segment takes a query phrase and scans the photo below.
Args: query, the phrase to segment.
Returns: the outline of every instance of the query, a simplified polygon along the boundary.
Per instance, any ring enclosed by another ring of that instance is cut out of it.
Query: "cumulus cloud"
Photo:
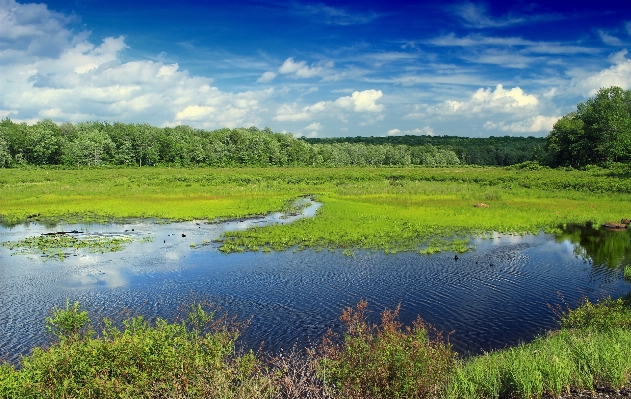
[[[316,131],[322,129],[322,125],[320,123],[316,122],[312,123],[305,128],[307,130],[314,130]]]
[[[430,115],[446,115],[461,114],[467,116],[474,116],[479,114],[500,112],[507,113],[513,113],[517,110],[527,109],[531,109],[537,106],[539,102],[538,98],[532,94],[527,94],[519,87],[515,87],[509,90],[504,89],[503,85],[499,84],[494,89],[488,88],[479,88],[467,101],[448,100],[436,106],[431,107],[427,106],[424,110],[417,106],[417,112],[406,115],[409,118],[415,118],[426,117]]]
[[[382,104],[376,104],[376,101],[384,95],[381,90],[372,90],[365,90],[360,92],[356,91],[350,96],[341,97],[336,100],[335,104],[342,108],[351,108],[356,112],[379,112],[383,111],[384,107]]]
[[[293,57],[289,57],[281,66],[278,71],[282,74],[287,74],[292,75],[297,78],[308,78],[316,76],[322,75],[326,68],[332,67],[335,64],[331,61],[321,62],[317,64],[310,67],[307,65],[306,61],[294,62]]]
[[[43,4],[21,4],[11,0],[0,0],[0,24],[2,31],[0,42],[0,65],[2,69],[2,90],[0,94],[0,109],[14,120],[32,122],[46,117],[58,121],[111,120],[133,122],[143,121],[158,125],[190,124],[201,128],[231,127],[261,121],[260,113],[267,110],[260,104],[275,94],[273,89],[235,93],[223,92],[212,86],[212,79],[191,75],[176,64],[148,61],[122,62],[121,54],[127,47],[124,37],[107,37],[98,45],[90,42],[86,32],[75,33],[67,27],[75,19],[49,10]]]
[[[423,135],[434,136],[434,131],[430,126],[426,126],[422,128],[416,128],[402,131],[399,129],[392,129],[387,132],[387,136],[393,136],[416,135]]]
[[[256,81],[260,83],[265,83],[269,82],[275,78],[276,76],[277,75],[273,72],[266,72],[262,74],[262,76]]]
[[[537,115],[521,121],[511,123],[507,123],[503,121],[496,123],[491,121],[487,121],[484,126],[485,129],[490,130],[498,130],[515,133],[526,133],[547,132],[551,131],[553,126],[560,118],[560,116],[549,116]]]
[[[610,60],[614,63],[609,68],[602,70],[595,74],[585,77],[577,77],[573,78],[570,84],[570,90],[578,93],[586,97],[594,96],[600,88],[614,86],[618,86],[626,90],[631,88],[631,59],[626,58],[627,50],[625,49],[611,55]]]
[[[309,106],[298,109],[295,104],[284,104],[278,108],[277,113],[274,119],[278,121],[297,121],[310,119],[313,114],[321,113],[327,111],[336,112],[353,111],[357,113],[377,113],[383,111],[385,107],[381,104],[376,103],[383,95],[382,90],[371,90],[357,91],[353,92],[351,96],[344,96],[332,101],[321,101]],[[339,115],[343,120],[343,115]]]

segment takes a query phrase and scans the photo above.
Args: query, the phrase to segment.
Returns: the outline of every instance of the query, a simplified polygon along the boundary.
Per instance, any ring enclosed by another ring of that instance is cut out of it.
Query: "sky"
[[[142,0],[52,0],[41,3],[0,0],[0,117],[31,124],[44,119],[63,122],[107,121],[211,129],[255,126],[310,137],[385,136],[399,135],[512,136],[545,137],[560,117],[576,109],[576,105],[594,95],[599,88],[616,85],[631,90],[631,1],[425,1],[407,2],[368,0],[360,2],[343,1],[255,0],[238,1]]]

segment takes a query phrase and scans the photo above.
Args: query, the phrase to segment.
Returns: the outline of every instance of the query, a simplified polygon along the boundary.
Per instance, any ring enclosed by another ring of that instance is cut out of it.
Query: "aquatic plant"
[[[15,241],[2,242],[2,246],[9,248],[11,250],[18,249],[20,250],[12,253],[17,255],[42,254],[52,258],[56,258],[63,259],[66,255],[66,250],[70,250],[76,253],[82,249],[92,253],[97,253],[114,252],[122,250],[126,244],[133,242],[133,237],[126,235],[113,237],[87,234],[78,235],[66,234],[52,234],[48,235],[31,236]]]

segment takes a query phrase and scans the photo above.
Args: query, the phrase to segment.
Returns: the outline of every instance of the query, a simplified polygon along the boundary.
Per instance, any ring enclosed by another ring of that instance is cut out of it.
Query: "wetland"
[[[369,322],[378,322],[380,312],[400,306],[399,321],[410,326],[417,316],[449,335],[449,342],[462,358],[528,342],[558,326],[558,317],[552,309],[607,297],[622,298],[631,291],[631,282],[624,275],[631,262],[631,235],[628,230],[615,231],[600,229],[601,224],[631,217],[629,176],[601,169],[589,171],[533,170],[514,168],[452,168],[228,169],[155,169],[33,170],[0,170],[0,212],[3,224],[0,228],[0,354],[15,365],[35,347],[49,344],[44,322],[53,307],[76,301],[97,321],[107,317],[118,323],[133,314],[151,320],[176,320],[181,306],[207,300],[250,325],[240,333],[239,344],[244,350],[262,348],[271,353],[318,344],[327,331],[342,332],[341,311],[367,299]]]

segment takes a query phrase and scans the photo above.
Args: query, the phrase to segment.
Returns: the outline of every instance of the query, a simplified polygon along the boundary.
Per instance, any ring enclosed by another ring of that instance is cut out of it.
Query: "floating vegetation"
[[[631,282],[631,265],[626,265],[624,271],[624,277],[626,280]]]
[[[92,234],[88,234],[79,236],[67,234],[43,234],[45,235],[27,237],[16,241],[11,241],[3,242],[2,246],[6,247],[13,251],[12,255],[27,255],[40,254],[46,257],[53,258],[57,258],[62,260],[69,255],[75,254],[80,250],[84,250],[90,253],[99,253],[114,252],[122,250],[128,244],[134,241],[133,237],[128,235],[116,236],[115,237]]]

